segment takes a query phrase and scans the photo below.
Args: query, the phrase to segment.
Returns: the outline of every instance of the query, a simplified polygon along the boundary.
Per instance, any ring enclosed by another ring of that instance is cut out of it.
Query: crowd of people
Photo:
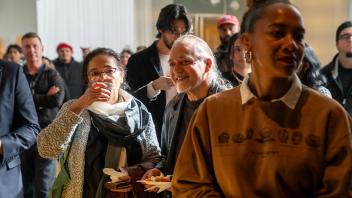
[[[60,42],[56,49],[58,57],[52,61],[43,55],[43,45],[39,34],[29,32],[22,36],[21,45],[9,45],[0,65],[0,197],[29,198],[61,197],[66,198],[147,197],[352,197],[352,131],[351,127],[352,95],[352,21],[343,22],[336,30],[336,45],[338,52],[327,66],[322,67],[313,49],[305,40],[304,20],[298,8],[287,0],[261,0],[250,1],[240,23],[236,16],[226,15],[219,18],[216,24],[219,35],[220,44],[214,53],[204,40],[192,33],[192,18],[186,7],[180,4],[169,4],[161,9],[156,24],[157,31],[156,40],[148,47],[139,46],[134,54],[129,48],[117,53],[112,49],[101,47],[94,49],[82,46],[83,62],[74,61],[72,45]],[[165,189],[149,187],[145,181],[164,182],[171,184]]]

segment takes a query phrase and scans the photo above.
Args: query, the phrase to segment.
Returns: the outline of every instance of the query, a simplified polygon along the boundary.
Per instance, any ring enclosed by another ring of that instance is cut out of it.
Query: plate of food
[[[165,190],[167,190],[171,188],[171,175],[164,176],[162,173],[160,176],[153,176],[146,180],[141,180],[137,181],[145,185],[146,189],[145,191],[156,191],[159,193]]]

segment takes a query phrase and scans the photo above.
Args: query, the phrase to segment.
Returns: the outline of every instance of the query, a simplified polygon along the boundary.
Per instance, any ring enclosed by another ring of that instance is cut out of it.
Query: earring
[[[252,51],[245,51],[244,54],[245,61],[248,63],[251,63],[253,58],[253,54]]]

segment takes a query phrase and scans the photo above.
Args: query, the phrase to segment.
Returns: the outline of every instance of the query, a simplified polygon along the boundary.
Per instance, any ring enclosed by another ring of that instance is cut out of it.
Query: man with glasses
[[[352,21],[345,21],[337,28],[336,35],[336,45],[338,52],[334,57],[332,61],[322,69],[322,73],[326,76],[328,83],[327,87],[330,91],[333,98],[343,105],[350,115],[352,115]]]
[[[156,25],[158,32],[156,41],[149,47],[131,56],[126,67],[127,69],[126,80],[132,91],[135,97],[143,102],[151,113],[156,127],[156,131],[159,143],[161,134],[162,121],[166,104],[176,95],[176,90],[172,81],[169,75],[169,66],[168,62],[169,58],[170,50],[175,40],[181,35],[190,32],[192,28],[192,23],[191,18],[185,7],[179,4],[170,4],[161,9]]]

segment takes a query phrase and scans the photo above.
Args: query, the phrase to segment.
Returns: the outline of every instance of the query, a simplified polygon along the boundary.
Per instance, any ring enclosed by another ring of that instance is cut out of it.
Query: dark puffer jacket
[[[351,116],[352,114],[352,85],[348,92],[349,93],[344,93],[343,88],[343,86],[340,79],[338,75],[338,66],[339,68],[338,54],[336,54],[331,62],[322,69],[321,72],[326,78],[327,80],[327,84],[326,88],[328,88],[331,93],[332,97],[342,105]]]

